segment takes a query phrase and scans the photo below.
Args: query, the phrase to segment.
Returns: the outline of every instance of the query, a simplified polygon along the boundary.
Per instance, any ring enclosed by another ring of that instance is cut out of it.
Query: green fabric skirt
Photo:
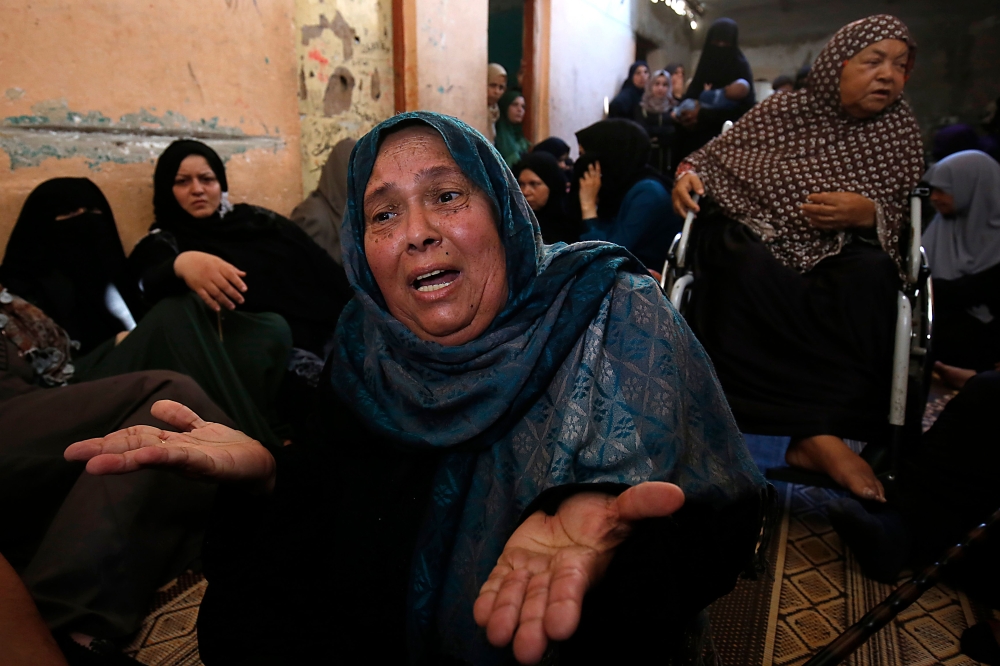
[[[217,405],[230,416],[241,430],[270,448],[281,447],[279,420],[274,407],[278,390],[283,380],[292,342],[290,327],[282,317],[273,313],[224,312],[218,315],[209,309],[196,294],[162,299],[117,347],[112,338],[75,361],[74,382],[93,380],[144,370],[171,370],[191,376]]]

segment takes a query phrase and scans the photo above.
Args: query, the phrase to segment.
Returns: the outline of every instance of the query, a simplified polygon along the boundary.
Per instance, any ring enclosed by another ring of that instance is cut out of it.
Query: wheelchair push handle
[[[680,240],[677,250],[677,257],[676,264],[679,269],[685,267],[687,248],[692,224],[696,214],[694,210],[689,210],[685,217]],[[695,203],[699,203],[700,195],[693,193],[692,198]]]

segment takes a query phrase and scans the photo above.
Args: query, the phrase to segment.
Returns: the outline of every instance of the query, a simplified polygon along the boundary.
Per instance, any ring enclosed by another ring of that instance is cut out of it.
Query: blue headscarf
[[[349,200],[342,231],[344,264],[357,295],[340,318],[332,360],[335,391],[375,432],[406,445],[436,449],[445,453],[434,480],[431,503],[416,549],[408,603],[411,649],[419,653],[434,630],[436,649],[477,664],[502,660],[503,652],[490,648],[473,621],[472,604],[523,512],[544,490],[571,483],[610,482],[630,485],[651,479],[677,482],[690,497],[728,498],[739,490],[761,491],[762,482],[747,454],[703,349],[639,263],[624,248],[600,242],[543,246],[537,224],[503,158],[483,136],[457,119],[423,111],[396,115],[379,125],[355,145],[349,173]],[[364,254],[363,195],[385,135],[414,123],[434,128],[465,175],[493,201],[505,254],[509,297],[504,308],[480,338],[451,348],[420,339],[389,313]]]

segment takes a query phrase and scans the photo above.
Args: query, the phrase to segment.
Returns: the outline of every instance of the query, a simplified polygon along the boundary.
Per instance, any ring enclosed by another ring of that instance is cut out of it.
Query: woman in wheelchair
[[[884,500],[884,491],[871,466],[845,444],[845,437],[872,443],[886,437],[897,296],[903,273],[900,237],[908,210],[908,195],[921,178],[924,162],[919,127],[901,92],[914,63],[915,46],[906,26],[893,16],[877,15],[849,24],[838,31],[817,58],[805,89],[769,98],[749,112],[730,130],[688,157],[679,167],[673,198],[676,212],[699,211],[689,251],[695,278],[686,317],[711,356],[738,422],[745,433],[792,436],[785,460],[792,466],[825,473],[861,498]],[[699,205],[691,195],[703,195]]]

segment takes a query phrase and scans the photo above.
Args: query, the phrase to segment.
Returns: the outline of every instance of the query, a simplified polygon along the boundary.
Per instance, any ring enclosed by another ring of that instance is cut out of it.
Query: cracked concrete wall
[[[295,0],[210,0],[192,5],[156,0],[140,3],[118,0],[5,0],[0,31],[0,253],[28,193],[42,181],[59,176],[88,177],[99,185],[111,203],[126,251],[145,234],[152,219],[152,175],[156,156],[176,137],[191,137],[207,141],[226,159],[232,198],[289,213],[302,196],[297,87]]]
[[[378,123],[394,114],[392,8],[392,0],[296,0],[297,39],[297,80],[301,131],[302,176],[306,193],[313,190],[332,147],[345,138],[358,139]]]

